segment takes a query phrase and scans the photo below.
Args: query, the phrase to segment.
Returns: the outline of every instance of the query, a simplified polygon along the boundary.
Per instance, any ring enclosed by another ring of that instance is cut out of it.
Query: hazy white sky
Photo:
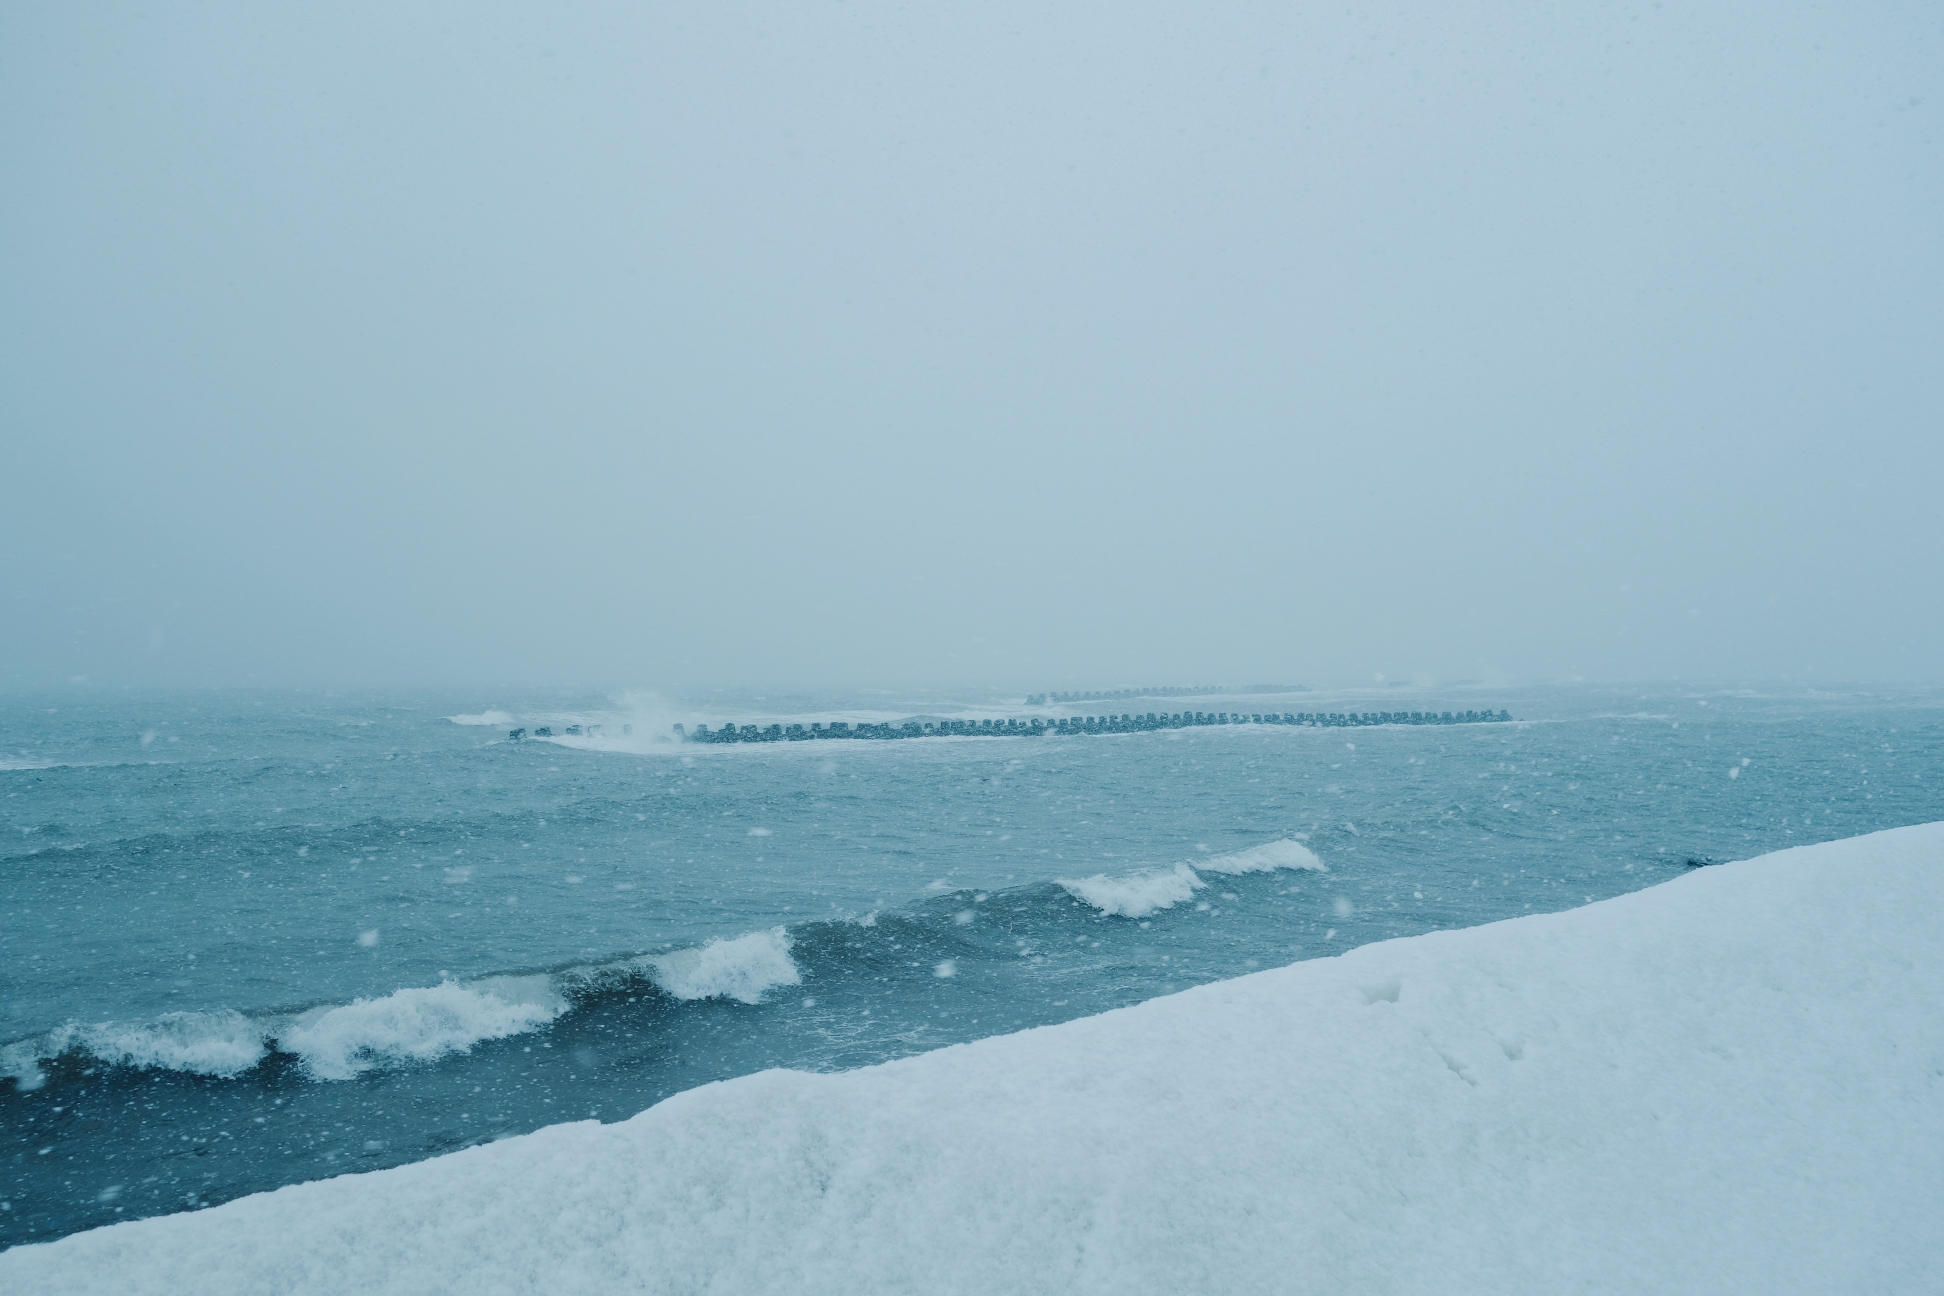
[[[1944,11],[1930,3],[1147,5],[7,5],[0,18],[0,688],[90,682],[980,683],[1055,688],[1155,682],[1666,676],[1940,679],[1944,625]]]

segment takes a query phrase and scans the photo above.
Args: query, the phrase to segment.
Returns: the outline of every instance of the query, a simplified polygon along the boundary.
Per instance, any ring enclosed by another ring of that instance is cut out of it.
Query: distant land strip
[[[1254,684],[1242,686],[1221,685],[1181,687],[1129,688],[1112,690],[1052,692],[1027,695],[1026,703],[1033,706],[1062,703],[1155,697],[1183,697],[1203,695],[1246,695],[1283,693],[1308,691],[1304,685]]]
[[[1385,725],[1439,725],[1511,722],[1512,718],[1506,710],[1448,712],[1270,713],[1195,712],[1127,714],[1056,719],[942,720],[933,722],[796,724],[725,724],[713,731],[701,724],[691,732],[679,723],[673,727],[678,740],[701,743],[776,742],[842,738],[879,740],[951,736],[1030,737],[1131,733],[1212,725],[1277,725],[1307,727],[1355,727]],[[521,730],[509,736],[525,736]]]

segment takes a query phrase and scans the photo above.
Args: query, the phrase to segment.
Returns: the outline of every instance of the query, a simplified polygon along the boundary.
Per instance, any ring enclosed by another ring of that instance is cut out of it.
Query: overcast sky
[[[1937,680],[1944,675],[1944,13],[1934,4],[1115,4],[6,5],[0,17],[0,687],[237,683],[984,684],[1037,688],[1152,683],[1664,677]]]

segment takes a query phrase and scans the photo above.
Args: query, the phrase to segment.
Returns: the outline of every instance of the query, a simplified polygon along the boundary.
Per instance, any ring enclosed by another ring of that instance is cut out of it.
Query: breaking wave
[[[0,1077],[11,1077],[19,1090],[37,1089],[48,1079],[43,1064],[68,1054],[134,1070],[159,1069],[223,1078],[238,1077],[278,1054],[315,1082],[342,1082],[370,1072],[433,1062],[488,1043],[548,1028],[563,1016],[617,997],[659,996],[672,1007],[712,1000],[758,1005],[776,990],[803,985],[807,976],[846,978],[886,961],[897,966],[925,947],[928,966],[956,968],[972,951],[937,941],[928,931],[967,932],[985,895],[954,892],[918,900],[910,911],[771,928],[702,944],[538,971],[402,988],[387,994],[295,1010],[174,1012],[140,1022],[73,1023],[0,1046]],[[1321,860],[1299,841],[1284,839],[1190,863],[1032,884],[993,898],[985,914],[1006,908],[1008,929],[1030,934],[1055,897],[1071,898],[1107,917],[1143,919],[1187,901],[1209,885],[1204,876],[1258,874],[1290,869],[1327,871]]]
[[[460,714],[446,717],[451,723],[467,726],[498,726],[510,724],[514,717],[509,713],[493,709],[489,709],[477,714]]]
[[[254,1067],[267,1053],[262,1026],[238,1011],[222,1010],[213,1012],[171,1012],[146,1022],[67,1023],[37,1040],[20,1041],[0,1050],[0,1076],[14,1076],[20,1089],[36,1089],[44,1079],[38,1062],[72,1050],[84,1052],[109,1064],[141,1069],[159,1068],[229,1078]]]
[[[1169,868],[1155,868],[1117,877],[1099,874],[1079,879],[1059,879],[1057,884],[1071,896],[1109,916],[1144,918],[1192,898],[1195,891],[1208,885],[1199,874],[1239,875],[1297,869],[1327,872],[1327,867],[1308,847],[1292,839],[1281,839],[1237,852],[1212,856],[1195,864],[1179,863]]]
[[[356,1000],[349,1004],[316,1008],[291,1019],[277,1031],[279,1050],[295,1054],[314,1079],[347,1080],[371,1069],[432,1060],[450,1053],[468,1051],[477,1043],[526,1032],[548,1024],[570,1006],[545,975],[526,977],[503,977],[465,984],[449,981],[434,987],[403,989],[381,998]]]
[[[1198,872],[1234,875],[1290,869],[1300,869],[1327,872],[1327,867],[1305,844],[1292,839],[1281,839],[1237,852],[1213,856],[1193,865]]]
[[[801,972],[790,956],[792,940],[785,928],[780,927],[730,940],[711,940],[701,947],[679,950],[645,960],[657,984],[674,998],[690,1001],[711,998],[731,998],[747,1004],[757,1003],[768,989],[801,984]]]
[[[1193,897],[1194,891],[1207,885],[1188,864],[1177,864],[1171,869],[1152,869],[1121,877],[1099,874],[1083,879],[1060,879],[1059,884],[1068,894],[1107,915],[1134,918],[1143,918]]]
[[[580,1000],[647,981],[676,1001],[731,999],[753,1006],[770,989],[801,984],[802,973],[790,956],[792,937],[780,927],[731,939],[713,939],[698,947],[542,973],[453,981],[289,1013],[252,1015],[232,1010],[168,1013],[148,1022],[83,1024],[70,1022],[42,1035],[0,1046],[0,1077],[12,1077],[20,1090],[36,1089],[47,1079],[41,1064],[72,1052],[131,1069],[163,1069],[232,1079],[276,1052],[292,1056],[307,1076],[320,1081],[347,1081],[369,1071],[434,1061],[486,1042],[539,1030],[573,1009]]]

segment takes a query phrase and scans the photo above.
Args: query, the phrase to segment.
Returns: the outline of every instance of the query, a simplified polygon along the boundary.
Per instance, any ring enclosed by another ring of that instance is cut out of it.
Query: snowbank
[[[24,1291],[749,1292],[1912,1292],[1944,1288],[1944,826],[1932,824],[1705,869],[1656,888],[1565,913],[1395,941],[1202,988],[1113,1013],[838,1075],[770,1072],[681,1094],[620,1125],[572,1124],[388,1171],[291,1187],[202,1212],[116,1226],[0,1255],[0,1288]]]

